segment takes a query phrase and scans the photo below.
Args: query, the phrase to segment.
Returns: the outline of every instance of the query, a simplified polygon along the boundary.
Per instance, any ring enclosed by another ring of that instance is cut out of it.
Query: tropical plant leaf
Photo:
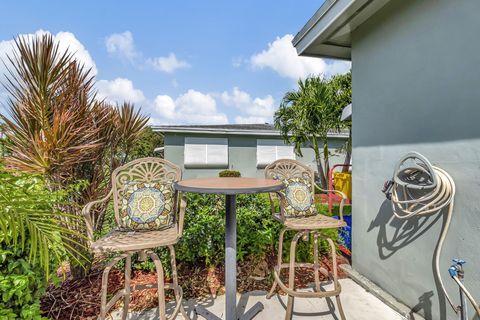
[[[41,177],[17,173],[13,174],[0,170],[0,225],[1,241],[29,252],[31,263],[38,263],[44,270],[46,275],[51,274],[50,265],[53,260],[59,262],[67,256],[80,262],[84,259],[88,259],[81,251],[70,248],[65,248],[65,243],[70,242],[74,239],[80,239],[84,236],[63,226],[62,219],[79,219],[76,217],[56,210],[65,195],[60,192],[51,193],[46,187]],[[76,245],[82,246],[77,242]]]

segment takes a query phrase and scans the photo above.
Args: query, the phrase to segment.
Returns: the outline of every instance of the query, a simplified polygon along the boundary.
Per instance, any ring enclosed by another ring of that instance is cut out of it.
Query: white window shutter
[[[218,144],[208,144],[207,147],[207,165],[210,167],[228,167],[228,146],[227,142],[223,143],[223,140],[222,143]]]
[[[257,139],[257,168],[263,168],[273,162],[279,159],[295,159],[295,155],[293,146],[287,145],[281,140],[275,139]]]
[[[295,159],[294,147],[292,146],[284,145],[282,146],[277,146],[277,155],[276,160],[281,159],[291,159],[295,160],[296,158]]]
[[[266,145],[259,145],[261,144],[257,145],[257,167],[264,167],[273,162],[276,160],[276,146]]]
[[[186,168],[223,168],[228,167],[228,138],[214,138],[192,137],[185,137],[184,158],[184,164]]]

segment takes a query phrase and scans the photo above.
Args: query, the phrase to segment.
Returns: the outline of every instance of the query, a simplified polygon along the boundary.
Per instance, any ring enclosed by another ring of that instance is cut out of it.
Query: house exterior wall
[[[264,177],[264,170],[257,167],[257,159],[256,155],[257,139],[281,139],[277,136],[264,136],[242,135],[228,135],[229,153],[229,162],[228,169],[240,171],[243,177]],[[165,147],[164,154],[166,159],[181,166],[184,178],[190,178],[218,176],[219,172],[226,169],[203,168],[201,169],[185,168],[184,163],[184,145],[185,137],[220,137],[224,138],[226,135],[182,133],[167,133],[165,135]],[[297,160],[308,165],[316,170],[315,157],[312,149],[308,148],[302,148],[303,157],[297,157]],[[330,151],[333,152],[344,144],[345,139],[336,138],[331,140],[330,147]],[[344,159],[344,155],[334,155],[330,164],[343,163]]]
[[[466,285],[476,297],[480,299],[480,199],[480,89],[480,42],[477,37],[480,30],[480,1],[422,0],[393,0],[352,33],[353,145],[353,267],[404,303],[425,315],[426,319],[452,319],[456,317],[443,297],[432,273],[432,259],[443,221],[441,215],[405,221],[393,219],[390,204],[381,191],[384,181],[390,178],[397,160],[408,151],[419,151],[434,164],[449,172],[455,181],[457,190],[453,218],[441,258],[441,272],[449,293],[458,303],[458,290],[449,277],[447,271],[453,257],[466,260]]]

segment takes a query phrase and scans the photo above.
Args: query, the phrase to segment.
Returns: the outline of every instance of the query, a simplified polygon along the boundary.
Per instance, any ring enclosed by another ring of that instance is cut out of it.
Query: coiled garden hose
[[[440,212],[443,208],[448,207],[446,219],[440,234],[434,254],[434,273],[446,298],[453,309],[457,312],[457,307],[446,291],[440,272],[440,256],[445,239],[450,225],[453,212],[455,189],[455,184],[452,178],[447,172],[440,168],[431,165],[429,161],[421,154],[415,152],[411,152],[401,158],[396,167],[392,180],[386,182],[383,191],[391,201],[393,213],[398,219],[407,219],[413,217],[424,216]]]

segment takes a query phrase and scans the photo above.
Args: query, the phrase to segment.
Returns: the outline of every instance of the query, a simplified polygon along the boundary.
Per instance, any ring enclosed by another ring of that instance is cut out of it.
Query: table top
[[[225,194],[229,195],[238,194],[247,194],[265,192],[271,192],[278,191],[284,188],[283,182],[277,180],[260,178],[226,177],[220,177],[218,178],[200,178],[183,180],[175,183],[175,189],[180,191],[210,194]]]

